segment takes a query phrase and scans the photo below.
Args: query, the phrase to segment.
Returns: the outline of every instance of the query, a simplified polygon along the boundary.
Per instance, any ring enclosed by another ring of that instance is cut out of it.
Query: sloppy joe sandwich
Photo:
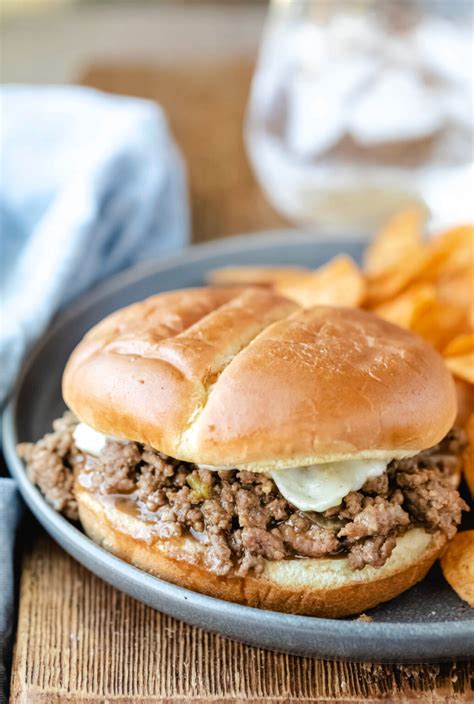
[[[271,610],[335,617],[363,611],[395,596],[422,579],[460,523],[462,510],[467,508],[457,491],[465,441],[462,431],[455,429],[456,399],[452,378],[439,354],[421,338],[363,310],[322,306],[306,309],[267,289],[201,288],[161,294],[115,312],[93,328],[74,350],[63,375],[63,397],[70,411],[54,423],[54,431],[36,443],[19,446],[30,476],[54,508],[80,523],[88,535],[106,549],[153,575],[211,596]]]

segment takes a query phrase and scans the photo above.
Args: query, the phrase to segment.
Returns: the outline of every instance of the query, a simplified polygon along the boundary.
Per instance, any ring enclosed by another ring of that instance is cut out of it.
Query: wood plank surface
[[[436,702],[472,701],[473,673],[470,663],[417,665],[379,665],[333,662],[274,653],[234,642],[189,626],[161,614],[112,588],[78,564],[42,533],[25,549],[21,582],[18,633],[13,666],[12,701],[31,704],[70,701],[81,703],[114,702],[171,702],[175,703],[262,702],[353,702],[422,700]]]

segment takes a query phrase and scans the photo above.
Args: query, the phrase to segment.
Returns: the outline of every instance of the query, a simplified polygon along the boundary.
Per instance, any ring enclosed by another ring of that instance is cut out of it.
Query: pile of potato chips
[[[459,406],[458,423],[465,424],[471,445],[465,458],[465,476],[471,493],[474,497],[474,225],[461,225],[429,238],[424,237],[424,217],[421,210],[413,208],[403,211],[391,219],[377,235],[366,251],[362,269],[347,255],[340,255],[316,270],[292,267],[227,267],[210,272],[209,282],[216,285],[258,285],[270,287],[305,307],[323,304],[366,308],[383,318],[422,336],[442,354],[456,382]],[[474,531],[465,531],[451,542],[442,563],[446,578],[459,595],[474,606],[473,569],[464,569],[466,560],[474,560]],[[469,588],[458,587],[462,581],[461,574],[471,581]]]

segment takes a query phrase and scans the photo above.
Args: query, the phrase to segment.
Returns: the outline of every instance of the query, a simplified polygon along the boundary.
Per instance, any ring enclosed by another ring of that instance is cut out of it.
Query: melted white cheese
[[[76,427],[73,433],[74,442],[77,448],[83,453],[94,456],[98,456],[105,446],[109,437],[95,430],[90,426],[84,423],[79,423]]]
[[[340,504],[342,500],[349,492],[359,490],[369,478],[376,477],[384,473],[388,464],[386,460],[346,460],[331,463],[271,471],[271,475],[282,495],[292,504],[302,511],[311,511],[322,512]]]
[[[210,471],[225,471],[235,469],[235,466],[229,465],[221,465],[223,466],[213,465],[199,464],[197,465],[199,469],[206,469]]]

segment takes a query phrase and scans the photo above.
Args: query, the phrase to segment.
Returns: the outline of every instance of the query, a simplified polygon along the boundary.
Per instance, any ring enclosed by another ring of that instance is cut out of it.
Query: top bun
[[[67,364],[63,379],[63,398],[79,419],[101,432],[147,444],[175,458],[199,464],[265,469],[321,463],[346,458],[389,458],[420,451],[437,443],[451,429],[456,413],[455,387],[440,355],[420,338],[363,310],[320,306],[304,310],[294,303],[265,289],[201,288],[161,294],[115,312],[93,328],[78,345]]]

